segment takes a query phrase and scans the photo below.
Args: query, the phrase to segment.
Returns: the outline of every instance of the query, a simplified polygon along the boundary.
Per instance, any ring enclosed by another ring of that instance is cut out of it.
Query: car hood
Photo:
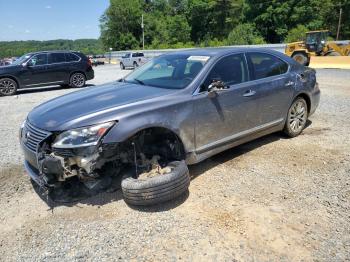
[[[7,65],[5,66],[0,66],[0,74],[12,72],[18,68],[22,67],[22,65]]]
[[[38,128],[49,131],[62,131],[74,128],[91,125],[114,120],[118,120],[118,113],[122,108],[124,111],[126,106],[128,111],[139,102],[149,100],[176,92],[176,90],[152,87],[128,83],[123,83],[115,82],[113,83],[91,87],[56,98],[42,104],[34,108],[28,115],[28,121]]]

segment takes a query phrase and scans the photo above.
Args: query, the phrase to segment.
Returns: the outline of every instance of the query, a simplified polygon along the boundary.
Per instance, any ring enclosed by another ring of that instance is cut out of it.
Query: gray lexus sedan
[[[25,158],[25,167],[32,180],[49,191],[53,199],[60,200],[64,191],[65,197],[75,195],[79,192],[100,192],[111,186],[116,177],[122,178],[121,185],[125,201],[133,205],[149,205],[169,200],[187,191],[190,182],[187,165],[196,163],[222,151],[273,132],[282,131],[289,137],[298,136],[305,127],[308,117],[314,113],[319,103],[320,93],[314,70],[303,66],[281,53],[269,50],[248,48],[209,48],[174,52],[157,57],[118,81],[96,87],[91,87],[53,99],[34,108],[20,128],[20,139]]]

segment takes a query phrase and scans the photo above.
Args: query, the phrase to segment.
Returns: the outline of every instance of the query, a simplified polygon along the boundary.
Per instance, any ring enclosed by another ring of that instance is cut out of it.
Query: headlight
[[[22,133],[26,123],[26,120],[24,120],[21,125],[19,131],[19,140],[21,144],[22,138]]]
[[[114,122],[105,123],[92,126],[74,129],[64,132],[57,136],[52,147],[57,148],[73,148],[91,146],[97,145],[102,136],[114,125]]]

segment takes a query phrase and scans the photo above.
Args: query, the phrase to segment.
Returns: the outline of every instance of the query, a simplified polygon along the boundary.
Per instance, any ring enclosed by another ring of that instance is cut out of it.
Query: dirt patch
[[[9,167],[0,169],[0,197],[3,198],[13,197],[14,195],[18,194],[20,195],[30,190],[31,186],[28,175],[25,173],[23,165],[12,165]]]

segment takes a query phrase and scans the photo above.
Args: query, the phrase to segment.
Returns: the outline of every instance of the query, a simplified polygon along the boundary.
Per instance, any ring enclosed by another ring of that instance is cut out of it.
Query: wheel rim
[[[307,116],[307,111],[306,107],[304,103],[300,101],[298,101],[292,105],[290,112],[289,123],[289,124],[292,131],[296,133],[301,131],[305,125],[306,124]]]
[[[0,92],[3,94],[10,94],[14,92],[15,92],[16,89],[16,85],[13,81],[9,80],[0,80]]]
[[[85,79],[83,75],[81,74],[74,74],[72,78],[72,82],[74,86],[81,87],[84,85],[85,81]]]

